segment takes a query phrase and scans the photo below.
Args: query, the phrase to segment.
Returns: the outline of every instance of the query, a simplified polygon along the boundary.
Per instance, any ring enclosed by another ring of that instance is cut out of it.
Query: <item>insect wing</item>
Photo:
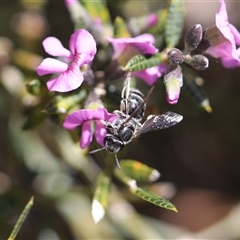
[[[183,119],[183,116],[179,114],[172,112],[166,112],[166,113],[159,115],[150,115],[147,119],[143,124],[141,128],[139,128],[135,135],[135,139],[136,138],[143,134],[147,132],[154,131],[166,128],[173,126],[178,123]]]

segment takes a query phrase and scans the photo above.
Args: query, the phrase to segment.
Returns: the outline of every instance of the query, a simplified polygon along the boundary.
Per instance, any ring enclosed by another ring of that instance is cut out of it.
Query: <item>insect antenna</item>
[[[104,146],[103,148],[97,149],[90,151],[89,150],[89,154],[92,154],[100,151],[106,149]]]
[[[89,154],[92,154],[100,151],[106,149],[104,146],[103,148],[97,149],[90,151],[89,150]],[[121,169],[121,167],[116,153],[114,154],[116,162],[116,163],[119,169]]]
[[[121,169],[121,167],[119,161],[117,157],[117,154],[115,152],[114,156],[115,154],[115,158],[118,168]]]

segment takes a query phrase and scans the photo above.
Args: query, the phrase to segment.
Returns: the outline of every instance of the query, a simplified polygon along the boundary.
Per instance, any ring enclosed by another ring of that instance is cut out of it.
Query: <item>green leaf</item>
[[[102,0],[95,1],[83,0],[81,1],[84,6],[85,7],[92,18],[93,19],[101,19],[102,23],[105,24],[110,24],[110,15],[108,10],[106,6],[106,1]]]
[[[131,189],[133,194],[137,195],[138,196],[144,200],[149,202],[160,207],[177,212],[178,212],[175,206],[170,202],[166,199],[163,198],[148,190],[137,187],[138,188],[132,189]]]
[[[96,188],[94,194],[92,205],[92,215],[95,222],[96,223],[100,221],[104,216],[105,214],[105,210],[106,210],[108,206],[110,190],[111,182],[111,177],[107,174],[104,172],[103,172],[99,174],[97,181]]]
[[[135,189],[137,186],[136,180],[133,179],[125,173],[125,171],[120,170],[122,169],[116,168],[115,167],[114,173],[115,177],[116,177],[123,183],[129,187],[130,189],[133,188]]]
[[[127,22],[127,25],[130,32],[135,36],[148,32],[149,32],[156,36],[154,37],[159,37],[156,35],[160,35],[164,33],[165,26],[167,17],[167,9],[161,9],[155,13],[137,16],[131,16]],[[154,18],[156,14],[157,16],[157,22],[153,21],[152,17],[154,16]]]
[[[158,53],[153,56],[149,58],[147,58],[142,55],[137,55],[133,57],[133,58],[129,60],[124,69],[126,71],[137,71],[142,70],[155,66],[157,66],[162,62],[161,53]]]
[[[204,80],[191,68],[183,64],[182,66],[183,76],[183,88],[185,91],[194,101],[208,112],[212,112],[212,108],[211,108],[209,100],[206,95],[202,87],[200,86],[203,84]]]
[[[157,170],[146,165],[138,161],[134,160],[121,160],[120,164],[121,166],[122,171],[127,174],[130,178],[132,178],[138,182],[151,182],[156,180],[159,178],[160,174]]]
[[[117,16],[114,22],[114,37],[117,38],[127,38],[131,37],[131,36],[127,28],[127,26],[125,22],[121,17]]]
[[[82,5],[83,5],[85,10],[86,10],[86,14],[84,15],[83,16],[85,21],[86,27],[85,28],[89,29],[93,35],[97,43],[100,43],[104,45],[107,43],[106,38],[106,36],[112,36],[113,34],[113,28],[109,11],[108,9],[106,0],[99,0],[95,1],[83,0],[79,0],[79,2],[81,1]],[[100,26],[98,26],[97,22],[100,22]]]
[[[25,207],[18,220],[14,227],[14,228],[8,239],[9,240],[14,240],[16,237],[24,221],[32,206],[33,205],[34,197],[31,197],[30,201],[28,203]]]
[[[58,95],[51,99],[47,104],[43,110],[43,112],[44,112],[50,115],[54,114],[58,114],[65,113],[70,109],[76,104],[82,101],[86,96],[86,90],[82,89],[78,94],[70,95]]]
[[[167,46],[167,48],[171,48],[176,46],[179,42],[181,38],[184,24],[184,12],[185,14],[184,7],[184,1],[180,0],[171,0],[170,3],[168,10],[168,13],[167,22],[165,26],[165,38]]]
[[[121,170],[117,168],[114,170],[114,174],[118,179],[129,187],[129,189],[133,194],[138,196],[144,200],[161,207],[170,210],[177,212],[177,210],[175,206],[167,200],[163,198],[148,190],[144,189],[138,187],[136,181],[130,177],[126,174],[123,169]]]
[[[168,13],[167,9],[160,9],[157,13],[158,17],[158,21],[156,25],[155,26],[151,28],[149,32],[155,34],[163,34],[163,32],[164,32],[167,19]]]
[[[70,11],[70,16],[74,24],[74,27],[75,29],[88,28],[90,21],[91,23],[91,18],[87,11],[82,4],[80,0],[76,1],[72,1],[72,3],[67,5],[68,7],[69,13]]]
[[[37,107],[33,109],[32,110],[27,117],[27,118],[24,123],[22,127],[23,130],[28,130],[36,127],[40,125],[46,118],[46,113],[45,115],[42,111],[42,108],[38,106],[39,107]]]

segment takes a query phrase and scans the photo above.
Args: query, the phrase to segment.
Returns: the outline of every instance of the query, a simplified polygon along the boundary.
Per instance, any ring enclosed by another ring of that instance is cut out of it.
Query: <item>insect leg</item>
[[[122,90],[121,97],[122,99],[120,105],[120,110],[127,113],[125,114],[128,114],[128,111],[127,104],[130,93],[130,84],[131,76],[131,72],[128,72],[127,77],[125,81],[124,86]]]

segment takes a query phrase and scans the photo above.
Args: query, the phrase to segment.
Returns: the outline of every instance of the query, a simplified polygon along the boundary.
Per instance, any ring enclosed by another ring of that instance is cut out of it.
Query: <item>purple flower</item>
[[[71,130],[81,125],[82,125],[82,132],[80,142],[80,146],[81,148],[85,148],[89,146],[93,139],[93,133],[95,132],[95,136],[96,140],[99,144],[103,146],[103,140],[106,134],[106,129],[101,121],[101,120],[106,121],[106,122],[111,121],[115,118],[115,114],[108,113],[108,111],[104,108],[99,108],[97,109],[82,109],[74,112],[67,116],[63,124],[64,128]],[[95,130],[94,129],[95,126]]]
[[[149,27],[153,27],[158,21],[158,15],[154,13],[153,13],[148,16],[147,17],[147,26]]]
[[[158,66],[156,66],[148,68],[144,70],[133,72],[132,71],[132,75],[144,80],[147,84],[151,86],[152,85],[156,82],[156,80],[162,76],[165,71],[166,71],[167,67],[164,63],[162,63]]]
[[[221,4],[219,12],[216,15],[216,26],[207,30],[205,36],[209,40],[211,45],[205,52],[209,54],[216,58],[220,58],[224,66],[228,68],[240,66],[240,48],[237,49],[235,45],[240,46],[240,34],[234,26],[229,23],[228,18],[225,1],[223,0],[218,0]]]
[[[148,29],[154,27],[158,22],[159,17],[158,16],[156,13],[153,13],[145,16],[135,17],[130,18],[127,24],[130,31],[134,36],[138,35],[144,32],[147,32]]]
[[[167,72],[164,77],[164,82],[166,89],[167,96],[167,100],[169,104],[176,104],[178,101],[180,94],[181,88],[183,84],[183,79],[182,70],[180,65],[169,65]]]
[[[116,38],[107,37],[108,41],[112,43],[114,51],[114,55],[113,58],[118,60],[118,62],[121,66],[125,66],[128,61],[133,57],[138,54],[147,55],[152,55],[158,52],[158,50],[153,44],[155,41],[154,36],[150,34],[146,33],[133,38],[120,38],[114,39]],[[147,84],[151,85],[163,74],[166,69],[166,68],[165,64],[161,64],[160,66],[152,67],[145,70],[138,71],[134,72],[132,72],[132,75],[136,76],[146,81]]]
[[[65,4],[68,6],[76,5],[74,4],[77,2],[79,1],[77,0],[65,0]]]
[[[146,33],[147,34],[142,34],[136,37],[132,38],[115,38],[107,37],[107,40],[112,43],[114,51],[114,55],[113,58],[116,58],[125,62],[125,63],[129,60],[134,56],[138,54],[144,54],[142,55],[150,54],[154,54],[158,52],[158,50],[153,44],[155,41],[154,36]]]
[[[67,92],[73,90],[77,88],[82,84],[83,80],[83,75],[79,68],[88,63],[92,61],[96,52],[96,43],[94,39],[90,33],[84,29],[79,29],[71,35],[69,43],[70,51],[64,47],[58,39],[54,37],[50,37],[46,38],[43,42],[43,46],[46,52],[51,55],[61,57],[63,61],[60,61],[53,58],[47,58],[43,60],[41,64],[37,68],[37,73],[41,76],[48,74],[58,74],[58,76],[49,80],[47,83],[47,86],[50,91]]]

